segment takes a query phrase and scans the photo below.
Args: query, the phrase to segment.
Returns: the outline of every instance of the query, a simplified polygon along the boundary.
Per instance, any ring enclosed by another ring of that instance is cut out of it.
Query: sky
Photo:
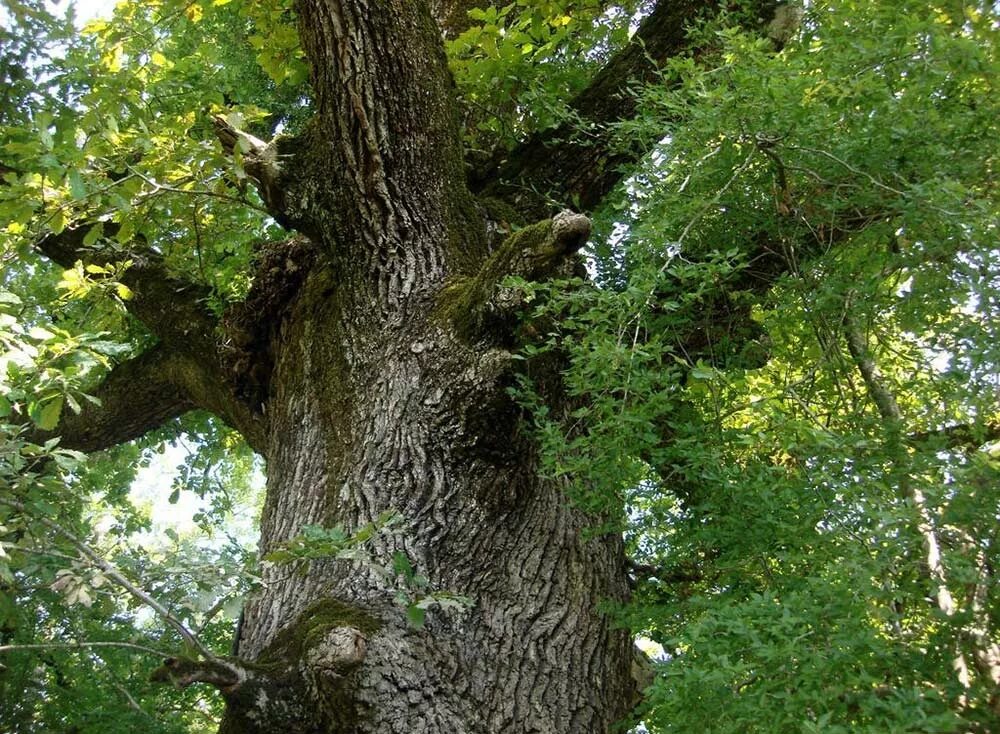
[[[110,16],[117,2],[116,0],[77,0],[73,3],[76,8],[76,14],[78,27],[97,17],[106,17]],[[61,9],[65,9],[69,3],[64,0],[61,2],[52,3],[57,7]]]

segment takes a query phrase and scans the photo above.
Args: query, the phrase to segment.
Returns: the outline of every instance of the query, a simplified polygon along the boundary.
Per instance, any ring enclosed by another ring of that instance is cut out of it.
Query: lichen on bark
[[[381,626],[377,619],[365,611],[335,599],[322,599],[311,606],[299,616],[295,622],[287,626],[275,637],[273,641],[257,658],[256,664],[263,667],[287,665],[296,665],[310,648],[320,643],[326,633],[335,628],[353,628],[368,636],[375,634]]]

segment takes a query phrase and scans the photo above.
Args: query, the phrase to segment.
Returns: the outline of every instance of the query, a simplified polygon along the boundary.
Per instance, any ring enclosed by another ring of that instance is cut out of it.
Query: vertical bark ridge
[[[465,186],[460,139],[452,108],[453,90],[435,25],[424,5],[394,0],[333,0],[301,3],[302,37],[311,60],[319,114],[311,134],[323,148],[323,184],[313,195],[329,215],[318,227],[330,249],[341,254],[349,264],[364,263],[364,271],[376,277],[374,299],[385,318],[408,303],[411,293],[435,288],[457,259],[447,251],[455,245],[474,261],[484,256],[483,228]]]
[[[276,338],[269,416],[268,489],[262,521],[261,551],[265,553],[299,533],[304,524],[340,525],[353,532],[390,510],[401,518],[400,526],[371,540],[368,550],[379,565],[390,567],[394,552],[404,552],[431,588],[469,598],[469,609],[430,609],[423,629],[414,629],[396,595],[426,593],[355,561],[319,560],[300,576],[280,566],[266,571],[264,588],[247,606],[239,653],[251,660],[262,656],[319,601],[334,599],[362,610],[380,623],[366,642],[367,657],[352,675],[351,727],[329,729],[383,734],[507,732],[511,734],[606,731],[628,711],[631,649],[627,632],[615,630],[597,608],[603,600],[622,601],[627,593],[620,537],[584,538],[588,519],[570,506],[560,485],[540,478],[533,444],[518,432],[517,410],[505,390],[516,364],[508,352],[459,338],[437,315],[435,298],[450,275],[474,272],[486,257],[484,225],[465,184],[451,88],[438,32],[424,3],[401,0],[318,0],[300,3],[301,32],[312,66],[320,114],[304,138],[301,196],[308,196],[312,220],[327,257],[309,273]]]

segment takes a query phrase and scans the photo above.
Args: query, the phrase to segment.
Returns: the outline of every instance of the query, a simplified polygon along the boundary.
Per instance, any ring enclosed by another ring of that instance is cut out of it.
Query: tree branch
[[[925,572],[928,581],[934,589],[937,607],[944,616],[951,617],[958,610],[948,584],[948,575],[941,552],[932,512],[920,487],[913,483],[907,473],[900,477],[900,488],[914,510],[916,527],[923,540]],[[867,340],[860,327],[849,313],[851,299],[849,295],[846,301],[843,329],[849,352],[868,389],[868,393],[886,427],[890,439],[897,438],[903,426],[903,415],[893,393],[886,384],[867,346]],[[970,671],[965,655],[959,649],[953,659],[953,666],[960,684],[966,689],[970,687]],[[995,686],[999,681],[993,680]]]
[[[31,438],[38,443],[53,435],[60,435],[62,447],[88,452],[100,450],[138,438],[169,420],[197,407],[178,387],[178,374],[184,370],[182,357],[158,344],[140,356],[116,366],[92,395],[100,400],[100,405],[85,404],[79,415],[68,413],[64,415],[58,427],[52,432],[34,431],[43,438]]]
[[[704,570],[690,564],[675,566],[671,568],[636,562],[631,559],[626,559],[628,570],[636,579],[655,580],[664,585],[687,584],[698,583],[706,579]]]
[[[670,58],[695,49],[687,33],[689,25],[698,18],[716,14],[723,3],[692,0],[660,0],[651,14],[645,18],[629,44],[615,56],[569,104],[576,120],[533,136],[510,152],[502,162],[470,176],[470,187],[477,195],[501,198],[511,203],[529,219],[539,219],[551,213],[553,200],[586,211],[593,210],[624,176],[627,165],[636,161],[643,151],[615,150],[610,139],[609,126],[634,115],[638,101],[629,91],[631,86],[655,80],[663,63]],[[753,16],[756,27],[763,28],[774,13],[775,1],[753,0],[746,12]],[[576,131],[582,128],[588,131],[586,138]]]
[[[510,275],[536,281],[557,275],[563,267],[586,242],[590,232],[590,220],[585,216],[565,210],[555,217],[521,229],[509,236],[487,260],[475,276],[455,279],[440,296],[441,315],[450,320],[465,338],[473,340],[491,332],[504,337],[517,319],[513,317],[523,306],[518,293],[501,289],[501,282]]]
[[[84,239],[92,225],[88,223],[69,227],[59,233],[46,235],[35,243],[35,248],[46,257],[64,268],[72,268],[78,260],[87,264],[104,265],[130,259],[133,263],[122,276],[122,281],[135,295],[125,303],[126,308],[163,341],[189,341],[195,338],[211,340],[216,320],[203,304],[210,294],[207,287],[176,277],[167,270],[160,255],[148,247],[133,247],[125,253],[84,245]],[[103,223],[105,237],[115,237],[120,226],[112,222]]]
[[[186,688],[196,682],[206,683],[226,692],[234,688],[246,678],[242,668],[231,663],[213,659],[197,661],[188,658],[166,657],[162,666],[153,671],[150,677],[151,682],[163,683],[168,682],[181,689]]]
[[[268,143],[235,127],[222,115],[214,115],[213,122],[216,134],[225,152],[231,156],[241,154],[243,168],[254,182],[265,204],[267,210],[278,222],[287,227],[291,226],[287,216],[284,173],[281,163],[283,157],[280,148],[283,141],[291,143],[291,139],[278,136]]]
[[[994,422],[988,422],[983,425],[967,424],[960,424],[948,426],[939,429],[919,432],[911,434],[906,438],[907,444],[915,448],[929,447],[935,450],[976,449],[988,443],[1000,440],[1000,423]]]
[[[31,516],[46,527],[67,539],[91,564],[98,568],[109,578],[143,604],[149,607],[177,632],[187,645],[209,660],[214,660],[214,656],[182,622],[159,602],[123,575],[116,567],[74,534],[58,523],[44,516],[32,515],[24,504],[14,499],[0,496],[0,503],[12,508],[25,515]]]
[[[263,448],[264,422],[259,412],[239,397],[228,379],[218,342],[218,319],[204,306],[210,291],[205,287],[176,277],[168,271],[161,256],[149,248],[138,248],[126,254],[88,247],[82,243],[91,225],[79,225],[41,238],[34,246],[53,262],[70,269],[79,259],[88,264],[104,265],[127,258],[134,261],[121,278],[134,294],[125,304],[127,309],[158,337],[160,345],[141,356],[116,368],[97,392],[103,407],[86,409],[79,417],[68,416],[60,428],[66,438],[65,445],[87,451],[101,449],[134,438],[191,409],[202,408],[212,412],[241,432],[252,447],[259,451]],[[104,222],[105,236],[115,236],[119,225]]]
[[[81,642],[55,642],[0,645],[0,653],[28,650],[71,649],[77,650],[97,648],[120,648],[133,650],[162,658],[168,654],[158,649],[132,643],[113,641],[83,641]]]

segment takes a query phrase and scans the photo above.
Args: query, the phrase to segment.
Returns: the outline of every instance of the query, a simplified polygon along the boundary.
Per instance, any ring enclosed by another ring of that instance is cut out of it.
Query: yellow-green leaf
[[[59,396],[41,404],[33,402],[29,408],[29,416],[39,429],[46,430],[53,430],[58,424],[63,404],[63,397]]]
[[[103,235],[103,223],[99,222],[92,227],[90,229],[84,237],[83,241],[83,245],[89,247],[94,245]]]

